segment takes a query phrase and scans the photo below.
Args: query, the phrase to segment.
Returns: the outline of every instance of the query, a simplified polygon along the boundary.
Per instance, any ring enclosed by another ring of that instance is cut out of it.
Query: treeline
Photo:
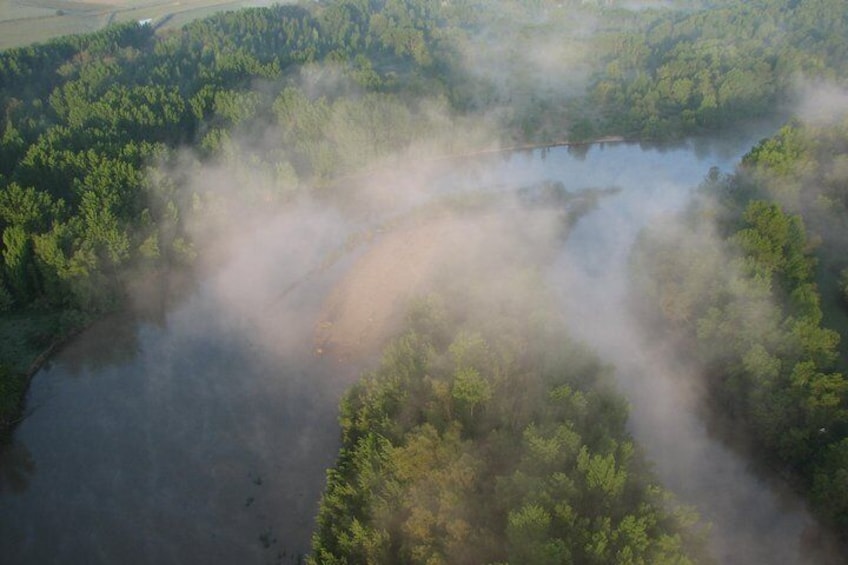
[[[625,401],[613,391],[608,367],[568,337],[553,315],[513,308],[483,319],[445,310],[438,299],[430,298],[413,307],[407,330],[386,349],[380,367],[353,386],[341,403],[342,445],[335,468],[330,469],[313,539],[312,563],[534,563],[689,563],[703,560],[702,540],[695,532],[696,518],[675,505],[656,483],[625,429],[627,410]]]
[[[149,171],[151,165],[165,170],[180,146],[195,146],[206,159],[222,155],[268,173],[292,189],[301,177],[312,181],[355,169],[419,136],[429,124],[413,115],[421,91],[438,95],[441,89],[429,85],[426,70],[438,58],[429,51],[439,43],[428,31],[440,22],[429,3],[395,2],[342,2],[310,9],[288,5],[223,14],[187,25],[179,32],[155,38],[150,27],[127,23],[90,36],[63,38],[44,45],[10,50],[0,53],[0,98],[4,110],[0,143],[0,187],[3,201],[0,222],[3,238],[2,308],[32,304],[97,311],[113,306],[121,290],[119,274],[130,265],[191,257],[191,244],[181,230],[181,220],[195,195],[180,192],[180,175]],[[303,65],[333,62],[340,76],[333,79],[347,88],[317,87],[318,93],[306,93],[301,80]],[[252,147],[231,141],[240,128],[260,123],[275,127],[276,142]],[[406,76],[421,77],[412,85]]]
[[[341,0],[334,2],[244,10],[191,23],[179,31],[156,37],[150,27],[128,23],[86,36],[64,38],[42,45],[0,52],[0,101],[3,107],[0,143],[0,186],[5,202],[0,222],[4,244],[0,308],[21,307],[36,303],[52,307],[99,311],[120,301],[120,275],[127,267],[190,258],[194,252],[181,226],[185,214],[208,194],[185,194],[180,174],[150,174],[149,165],[165,171],[180,146],[193,146],[203,159],[223,157],[240,166],[265,173],[278,185],[271,198],[348,173],[421,138],[449,136],[457,115],[495,115],[495,131],[510,139],[558,140],[609,132],[656,137],[673,136],[771,111],[797,69],[835,76],[841,71],[846,8],[839,3],[801,2],[721,3],[721,8],[695,12],[657,11],[629,12],[606,6],[507,1],[498,6],[467,0],[446,3],[406,0]],[[489,24],[504,29],[500,11],[532,14],[515,23],[517,38],[543,30],[548,41],[574,41],[582,16],[608,17],[608,26],[586,39],[598,77],[589,97],[532,94],[534,74],[526,75],[529,98],[512,111],[499,111],[512,102],[498,95],[491,71],[466,68],[468,51],[485,46],[479,38]],[[560,21],[571,36],[556,38]]]
[[[635,22],[637,30],[627,33],[613,32],[603,40],[601,61],[590,98],[603,114],[603,128],[628,136],[662,139],[717,129],[741,120],[773,115],[780,106],[789,102],[800,81],[825,78],[841,83],[848,69],[848,6],[840,0],[768,0],[714,2],[711,9],[658,13]]]
[[[845,267],[844,247],[848,199],[848,171],[845,167],[845,154],[848,149],[848,126],[820,128],[790,125],[754,148],[744,159],[742,169],[728,178],[713,172],[702,187],[702,197],[682,219],[644,233],[633,262],[640,302],[650,305],[641,313],[661,328],[661,334],[682,340],[680,351],[689,351],[703,365],[703,377],[714,412],[736,438],[748,438],[744,447],[753,451],[757,459],[789,477],[810,500],[815,511],[840,532],[844,543],[848,529],[848,384],[846,358],[840,355],[840,333],[847,331],[845,305],[838,293],[840,269]]]

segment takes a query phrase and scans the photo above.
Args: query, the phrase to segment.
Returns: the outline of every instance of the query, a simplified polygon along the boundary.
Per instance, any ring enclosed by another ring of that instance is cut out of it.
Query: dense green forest
[[[838,85],[848,73],[848,6],[839,0],[716,0],[632,10],[617,2],[521,0],[336,0],[221,13],[165,34],[134,22],[0,53],[0,428],[5,433],[19,418],[30,364],[50,343],[125,303],[128,280],[191,266],[204,248],[192,236],[189,219],[227,213],[221,193],[186,182],[191,172],[213,162],[232,167],[240,205],[281,210],[304,193],[329,203],[349,188],[339,181],[412,147],[423,159],[499,146],[558,143],[614,135],[639,140],[668,141],[733,127],[745,119],[785,116],[797,101],[799,81],[826,80]],[[458,319],[426,309],[415,313],[408,332],[388,349],[381,367],[353,389],[342,404],[343,450],[330,478],[315,537],[315,562],[455,561],[564,562],[686,562],[703,559],[687,518],[671,509],[624,430],[627,410],[607,381],[605,368],[560,332],[543,327],[511,344],[479,320]],[[663,337],[673,336],[701,363],[713,410],[745,431],[757,459],[791,478],[827,521],[848,532],[848,398],[841,333],[848,330],[848,263],[842,253],[848,232],[848,124],[802,125],[799,121],[752,149],[736,176],[709,175],[686,219],[645,233],[632,263],[644,319]]]
[[[386,349],[379,368],[350,389],[341,405],[342,447],[336,467],[330,471],[313,541],[313,563],[690,563],[703,559],[702,541],[694,533],[695,516],[672,503],[654,480],[626,431],[627,405],[614,391],[609,368],[567,336],[561,321],[543,305],[544,288],[533,288],[534,301],[517,299],[508,305],[475,312],[446,307],[434,296],[413,307],[406,331]],[[527,288],[513,288],[513,296],[528,296]]]
[[[848,388],[843,340],[848,313],[845,289],[845,241],[848,212],[848,169],[844,166],[848,139],[848,122],[825,126],[791,124],[750,150],[737,174],[726,177],[713,172],[702,185],[699,198],[685,215],[645,232],[632,260],[638,300],[649,327],[658,322],[657,336],[678,341],[678,351],[687,351],[700,363],[712,410],[721,416],[726,432],[767,465],[790,477],[809,497],[817,512],[844,534],[848,531]]]
[[[840,0],[788,1],[755,0],[748,2],[713,2],[709,9],[641,20],[637,32],[612,33],[601,50],[600,68],[592,88],[591,99],[605,115],[604,127],[642,138],[662,138],[724,126],[755,116],[768,115],[787,102],[798,80],[818,77],[841,80],[848,64],[848,46],[844,40],[848,31],[848,13]]]

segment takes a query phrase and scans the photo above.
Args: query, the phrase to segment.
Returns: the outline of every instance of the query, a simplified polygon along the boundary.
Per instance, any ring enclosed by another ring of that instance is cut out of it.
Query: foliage
[[[810,79],[844,76],[846,63],[844,38],[848,32],[848,11],[843,3],[832,0],[752,0],[719,2],[712,9],[650,14],[644,18],[633,32],[623,34],[611,33],[593,87],[592,99],[603,108],[609,126],[627,135],[654,138],[662,138],[718,128],[741,119],[772,115],[776,104],[787,101],[800,72]]]
[[[644,235],[633,262],[640,290],[652,306],[654,319],[684,338],[705,367],[706,384],[720,417],[746,430],[760,459],[791,475],[812,500],[818,512],[830,522],[842,526],[848,519],[841,451],[848,436],[848,382],[844,360],[840,360],[840,334],[824,325],[827,320],[844,330],[838,311],[845,309],[840,292],[839,269],[828,266],[844,263],[841,244],[844,240],[845,182],[826,182],[846,145],[846,129],[819,131],[794,124],[762,142],[745,157],[743,169],[730,178],[711,177],[701,190],[706,197],[687,213],[684,224],[704,236],[703,225],[718,217],[722,232],[711,237],[670,237],[657,228]],[[815,227],[812,240],[820,243],[816,258],[804,217]],[[836,288],[833,296],[821,296],[819,288]],[[815,268],[818,258],[829,268]],[[827,303],[827,317],[821,304]]]
[[[355,385],[341,404],[342,445],[336,466],[328,472],[327,488],[321,504],[311,559],[313,563],[671,563],[690,563],[699,556],[695,539],[651,478],[625,431],[626,407],[610,388],[601,365],[550,323],[525,333],[520,343],[504,340],[502,325],[478,320],[468,329],[451,332],[458,319],[435,323],[429,319],[445,315],[425,306],[414,311],[408,331],[386,350],[380,368]],[[552,341],[561,343],[553,352],[545,347]],[[522,324],[520,317],[511,317],[512,324]]]
[[[582,139],[598,131],[657,137],[672,136],[766,112],[778,102],[791,74],[800,68],[835,77],[843,70],[845,8],[834,2],[723,2],[713,9],[622,11],[610,6],[570,2],[568,10],[554,9],[546,2],[499,1],[497,5],[471,0],[437,3],[420,0],[341,0],[223,13],[155,37],[152,27],[125,23],[90,35],[69,37],[0,53],[0,230],[4,243],[3,286],[19,309],[35,302],[61,307],[104,310],[120,302],[120,273],[151,259],[163,265],[192,255],[190,239],[184,229],[188,208],[199,200],[210,210],[210,194],[186,194],[178,173],[166,180],[163,194],[148,167],[174,162],[180,145],[194,145],[204,159],[223,159],[242,168],[264,171],[286,185],[256,199],[279,198],[315,183],[323,184],[358,170],[422,138],[451,138],[453,116],[497,114],[496,132],[507,140],[560,140],[564,134]],[[532,69],[550,48],[556,53],[586,53],[593,84],[586,98],[578,87],[561,90]],[[510,34],[527,41],[527,53],[513,49],[503,62],[522,82],[500,76],[492,67],[470,68],[466,58]],[[588,17],[602,17],[608,24],[595,36],[584,36],[580,24]],[[261,123],[271,143],[240,142],[243,131],[254,137]]]

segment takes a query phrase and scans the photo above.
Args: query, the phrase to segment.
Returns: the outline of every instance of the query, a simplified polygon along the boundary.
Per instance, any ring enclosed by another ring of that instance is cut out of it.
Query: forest
[[[39,355],[106,314],[126,308],[131,281],[200,268],[208,251],[190,224],[199,217],[235,222],[226,196],[186,180],[208,164],[225,163],[236,172],[239,208],[285,210],[306,195],[329,206],[356,196],[347,180],[382,166],[402,149],[432,160],[506,147],[544,146],[612,137],[669,146],[688,138],[730,131],[742,122],[763,119],[787,124],[750,150],[734,174],[706,171],[691,205],[678,217],[668,218],[641,234],[630,264],[634,308],[646,331],[698,366],[717,433],[747,452],[765,472],[786,478],[845,545],[848,534],[848,330],[848,112],[809,119],[795,114],[809,87],[844,88],[848,69],[848,6],[838,0],[715,0],[651,3],[637,10],[620,1],[473,0],[326,0],[225,12],[165,32],[134,22],[0,52],[0,433],[6,438],[26,414],[25,394]],[[444,306],[442,297],[430,296],[408,312],[406,328],[384,351],[381,363],[350,390],[339,407],[343,442],[320,506],[310,559],[315,563],[710,563],[699,517],[660,486],[626,428],[628,404],[609,378],[612,368],[575,341],[545,309],[511,311],[494,320]],[[259,171],[270,182],[251,183]]]
[[[557,318],[537,309],[544,303],[514,304],[481,321],[479,313],[446,309],[443,297],[429,296],[410,310],[407,330],[386,349],[379,367],[350,390],[341,405],[342,447],[336,467],[330,471],[313,542],[313,563],[685,563],[706,562],[693,513],[671,501],[670,495],[653,481],[648,467],[625,430],[627,406],[610,381],[609,368],[569,337]],[[537,288],[535,296],[545,296],[544,288]]]
[[[659,324],[645,324],[679,340],[679,351],[689,351],[702,367],[711,408],[725,417],[726,434],[731,428],[763,461],[791,477],[810,498],[815,508],[845,532],[848,527],[848,498],[844,497],[848,466],[848,415],[844,333],[846,317],[844,238],[846,210],[844,154],[848,135],[844,118],[840,124],[814,125],[790,124],[749,151],[736,175],[710,174],[699,189],[699,197],[685,214],[644,233],[632,261],[644,318]],[[718,226],[713,237],[703,237],[703,230]]]

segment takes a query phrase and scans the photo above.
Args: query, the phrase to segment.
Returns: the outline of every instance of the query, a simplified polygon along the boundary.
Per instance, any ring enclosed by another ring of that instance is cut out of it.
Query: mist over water
[[[336,367],[313,358],[308,347],[280,331],[279,355],[273,355],[255,340],[250,318],[239,321],[221,314],[214,293],[204,287],[167,315],[161,326],[127,318],[105,319],[69,346],[33,380],[28,403],[34,412],[16,432],[13,448],[26,455],[17,461],[2,460],[4,468],[30,462],[15,490],[2,486],[0,546],[4,563],[204,563],[276,562],[277,556],[305,552],[325,469],[332,464],[338,439],[335,409],[344,386]],[[308,308],[308,296],[300,295],[292,311]]]
[[[686,206],[696,183],[714,166],[729,172],[741,154],[767,132],[758,131],[738,139],[661,149],[628,144],[540,150],[410,166],[414,174],[373,174],[368,181],[404,192],[393,200],[387,188],[373,207],[353,220],[311,202],[232,235],[215,260],[223,260],[187,296],[151,316],[144,311],[103,321],[71,343],[33,380],[28,402],[34,413],[17,429],[13,445],[0,455],[0,550],[4,563],[86,562],[284,562],[307,550],[326,469],[333,464],[338,446],[337,406],[342,393],[374,357],[352,358],[321,352],[314,335],[335,288],[373,246],[367,241],[345,248],[349,235],[380,222],[380,205],[391,218],[436,199],[463,191],[508,192],[543,182],[561,182],[572,194],[588,189],[621,189],[598,197],[597,206],[575,223],[547,271],[574,333],[615,366],[620,386],[632,404],[630,428],[664,484],[714,525],[710,544],[719,563],[801,563],[800,538],[812,521],[798,502],[756,477],[741,457],[710,436],[695,410],[699,392],[685,388],[687,368],[676,364],[661,344],[645,343],[627,308],[627,262],[634,241],[641,228]],[[514,215],[491,223],[497,230],[507,226],[534,216]],[[488,243],[494,247],[509,242],[507,234]],[[390,237],[375,229],[374,245]]]
[[[651,342],[633,315],[628,272],[629,255],[639,231],[656,221],[669,219],[686,205],[692,194],[691,178],[676,168],[693,156],[673,151],[662,156],[645,153],[645,166],[651,168],[649,175],[635,167],[616,173],[627,177],[627,189],[606,199],[598,209],[579,220],[554,267],[554,280],[559,281],[560,296],[575,335],[591,346],[604,360],[614,365],[617,381],[631,405],[630,428],[663,485],[677,495],[680,501],[693,506],[710,526],[709,547],[717,562],[733,564],[806,563],[817,562],[803,546],[804,538],[817,535],[817,526],[798,498],[776,481],[767,481],[756,474],[742,454],[733,451],[710,433],[702,414],[696,369],[681,362],[668,344]],[[717,159],[707,153],[701,162],[728,170],[734,159]]]

